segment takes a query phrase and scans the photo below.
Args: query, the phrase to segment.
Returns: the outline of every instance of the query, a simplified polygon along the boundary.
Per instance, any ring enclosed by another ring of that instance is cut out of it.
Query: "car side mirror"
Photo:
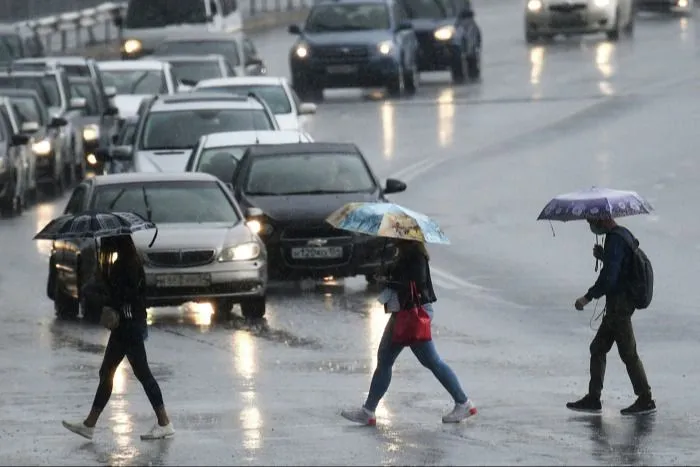
[[[473,10],[469,9],[465,9],[460,12],[459,17],[461,19],[467,19],[474,18],[475,15]]]
[[[246,218],[248,219],[260,217],[264,215],[264,213],[261,208],[254,207],[250,207],[246,209]],[[233,188],[232,184],[228,184],[226,185],[231,185],[231,189],[233,190]]]
[[[233,184],[229,182],[224,184],[226,185],[226,186],[231,192],[232,194],[234,190]]]
[[[40,130],[39,129],[40,127],[38,122],[26,122],[22,124],[21,128],[21,132],[27,134],[31,134],[35,133]]]
[[[110,107],[106,109],[104,113],[105,116],[115,116],[119,114],[119,109],[116,107]]]
[[[48,126],[52,128],[59,128],[68,125],[68,121],[65,118],[61,117],[53,117],[50,122]]]
[[[293,35],[301,35],[302,33],[301,29],[298,25],[294,24],[288,27],[288,32]]]
[[[409,21],[402,21],[397,24],[396,29],[397,32],[409,30],[413,29],[413,24]]]
[[[112,148],[110,155],[111,159],[122,161],[129,161],[133,160],[133,152],[131,146],[117,146]]]
[[[82,97],[75,97],[70,99],[70,101],[69,106],[71,110],[81,110],[86,108],[87,106],[87,99]]]
[[[262,66],[259,64],[249,64],[245,66],[245,70],[247,75],[252,75],[252,76],[264,74],[262,72]]]
[[[26,145],[30,140],[30,136],[25,134],[16,134],[12,136],[11,141],[12,146],[19,146]]]
[[[117,94],[117,88],[113,86],[108,86],[104,88],[104,92],[107,98],[112,98],[116,96]]]
[[[390,194],[404,192],[407,188],[407,184],[402,181],[395,179],[390,178],[386,180],[385,187],[383,191],[384,194]]]
[[[94,152],[95,156],[98,160],[99,161],[103,163],[108,161],[112,158],[110,152],[110,150],[106,148],[97,148]]]
[[[316,104],[312,103],[301,103],[298,110],[299,115],[306,115],[315,114],[317,110],[317,108]]]

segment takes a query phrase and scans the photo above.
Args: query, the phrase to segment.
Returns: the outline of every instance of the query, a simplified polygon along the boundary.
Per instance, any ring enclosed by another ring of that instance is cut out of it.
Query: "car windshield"
[[[0,87],[10,87],[22,89],[31,89],[37,91],[45,102],[47,106],[57,108],[62,107],[62,101],[57,82],[54,76],[21,76],[15,75],[13,76],[0,76]]]
[[[107,87],[111,86],[117,88],[117,94],[125,95],[144,94],[167,94],[167,86],[165,76],[163,72],[159,70],[106,70],[102,69],[101,72],[103,79],[104,86]]]
[[[247,194],[255,196],[270,196],[312,194],[368,192],[375,190],[376,185],[374,180],[361,157],[356,154],[348,154],[335,153],[331,154],[300,154],[267,156],[254,158],[249,171],[247,181],[244,185]]]
[[[385,30],[390,29],[390,19],[388,7],[383,3],[326,3],[314,7],[311,11],[305,25],[305,31],[312,32],[351,31],[364,30]]]
[[[208,173],[215,176],[226,183],[232,182],[233,174],[240,159],[248,146],[230,146],[226,147],[207,148],[203,150],[198,161],[195,171]]]
[[[9,35],[0,35],[0,61],[5,62],[15,60],[21,57],[21,48],[22,50],[21,42],[18,36],[14,35]]]
[[[97,210],[118,211],[129,211],[134,212],[146,218],[150,218],[155,224],[166,223],[237,223],[240,219],[238,213],[218,183],[211,181],[180,181],[176,182],[159,182],[135,183],[120,185],[97,186],[92,203],[92,208]]]
[[[274,114],[287,114],[292,112],[292,108],[287,94],[282,85],[228,85],[224,86],[206,87],[202,89],[208,90],[230,92],[235,94],[246,95],[250,92],[254,92],[264,100],[270,108]]]
[[[178,80],[186,84],[191,83],[195,84],[200,81],[207,79],[220,78],[224,76],[218,62],[212,61],[203,61],[192,61],[188,62],[184,61],[176,61],[170,62],[173,69],[173,73]]]
[[[170,41],[162,43],[155,49],[154,55],[209,55],[216,54],[225,56],[235,67],[240,63],[238,52],[237,45],[234,39],[223,41],[208,40],[202,41],[197,40],[179,41]]]
[[[46,124],[38,102],[33,98],[29,96],[16,96],[11,98],[11,99],[15,105],[15,108],[22,122],[35,122],[42,126]]]
[[[148,150],[193,148],[201,136],[212,133],[235,131],[273,130],[273,125],[264,110],[260,109],[197,109],[195,110],[187,110],[152,112],[147,116],[142,134],[140,149]]]
[[[441,19],[447,17],[447,12],[445,7],[440,0],[402,0],[402,3],[410,19],[414,19],[418,18],[427,19]]]
[[[132,29],[161,28],[169,25],[188,24],[201,24],[207,22],[204,1],[200,0],[180,0],[176,1],[168,0],[129,0],[125,21],[125,28]]]
[[[93,87],[90,83],[76,83],[72,82],[70,86],[73,97],[85,98],[86,100],[85,114],[91,116],[100,115],[98,100]]]

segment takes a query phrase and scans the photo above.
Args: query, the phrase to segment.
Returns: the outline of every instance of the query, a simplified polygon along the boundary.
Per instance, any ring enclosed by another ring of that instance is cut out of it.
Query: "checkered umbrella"
[[[32,238],[36,240],[58,240],[82,238],[94,238],[110,236],[128,235],[141,230],[156,229],[156,225],[137,214],[130,212],[87,211],[76,215],[64,215],[51,221],[38,233]]]

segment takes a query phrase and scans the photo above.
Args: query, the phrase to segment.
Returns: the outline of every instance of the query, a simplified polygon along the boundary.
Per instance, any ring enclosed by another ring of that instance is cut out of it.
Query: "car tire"
[[[55,300],[55,285],[56,279],[55,264],[55,260],[51,256],[49,264],[49,271],[47,279],[47,283],[46,292],[47,296],[51,301]]]
[[[469,79],[475,81],[479,80],[481,77],[481,57],[479,52],[475,55],[467,58],[467,74]]]
[[[54,308],[56,316],[60,319],[76,319],[79,313],[79,304],[77,300],[67,295],[61,290],[59,281],[54,279]]]
[[[387,94],[391,97],[396,98],[400,98],[404,94],[405,88],[405,67],[401,65],[394,76],[392,76],[386,85]]]
[[[75,175],[76,167],[70,164],[64,166],[63,174],[61,178],[63,179],[63,185],[66,189],[72,187],[75,179]]]
[[[452,57],[451,72],[451,77],[454,84],[462,84],[466,82],[467,76],[467,71],[466,60],[464,56],[464,47],[455,47],[454,52]]]
[[[232,299],[225,298],[221,299],[216,299],[212,304],[213,309],[214,313],[214,318],[219,322],[227,320],[231,317],[234,304],[234,302]]]
[[[407,70],[405,71],[404,78],[404,86],[406,93],[413,95],[417,92],[419,85],[419,78],[420,78],[417,66],[417,62],[415,58],[414,58],[412,66]]]
[[[246,299],[240,303],[241,311],[244,318],[248,320],[259,320],[263,318],[266,312],[266,296],[258,297],[250,298]]]
[[[7,191],[9,195],[7,197],[0,199],[0,216],[8,218],[14,216],[19,208],[21,201],[18,196],[15,195],[17,185],[16,172],[13,171],[12,175],[10,178],[12,185],[8,187]]]
[[[620,14],[619,10],[616,10],[615,14],[615,18],[614,25],[612,30],[606,32],[607,39],[611,41],[615,41],[619,40],[620,30]]]
[[[629,21],[624,28],[624,31],[626,35],[630,37],[634,35],[635,23],[636,10],[633,6],[631,11],[630,13],[630,17]]]
[[[531,44],[535,43],[538,41],[539,37],[538,35],[530,30],[526,29],[525,34],[525,39],[526,43]]]

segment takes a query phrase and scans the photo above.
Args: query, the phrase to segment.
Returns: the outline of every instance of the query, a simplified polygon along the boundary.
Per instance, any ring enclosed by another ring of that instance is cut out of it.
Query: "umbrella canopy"
[[[653,209],[651,205],[636,192],[594,187],[589,189],[560,195],[550,200],[538,216],[537,220],[548,220],[565,221],[592,219],[606,219],[643,214],[649,214]]]
[[[349,203],[336,211],[327,218],[326,222],[339,229],[380,237],[413,240],[427,243],[450,244],[449,240],[436,222],[425,215],[393,203]]]
[[[116,212],[88,211],[75,215],[63,215],[51,221],[38,233],[34,236],[33,240],[63,240],[81,238],[93,238],[122,235],[129,235],[136,231],[152,229],[156,228],[155,224],[146,220],[137,214],[130,212]]]

